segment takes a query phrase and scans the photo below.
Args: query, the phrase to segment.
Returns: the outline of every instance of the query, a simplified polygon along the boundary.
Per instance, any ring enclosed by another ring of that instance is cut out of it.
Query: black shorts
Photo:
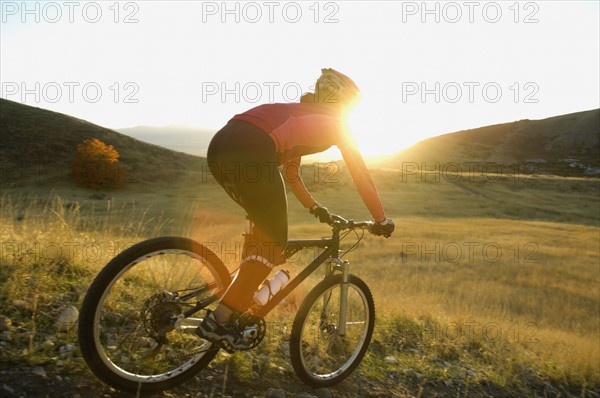
[[[207,160],[211,173],[232,199],[245,209],[248,217],[256,226],[252,239],[266,245],[261,253],[248,252],[248,241],[245,250],[246,254],[257,254],[266,258],[275,265],[283,263],[282,252],[288,242],[287,199],[282,177],[278,167],[275,144],[266,132],[250,123],[239,120],[230,120],[227,125],[217,132],[209,144]]]

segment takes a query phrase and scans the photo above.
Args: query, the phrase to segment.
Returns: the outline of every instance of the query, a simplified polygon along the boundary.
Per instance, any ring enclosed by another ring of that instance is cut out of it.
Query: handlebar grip
[[[328,225],[334,226],[337,222],[337,224],[341,224],[343,230],[344,229],[363,228],[367,228],[372,225],[373,225],[373,221],[366,221],[356,222],[351,219],[348,220],[340,216],[335,214],[330,214],[331,221]]]
[[[361,228],[367,228],[374,224],[372,221],[363,221],[361,222],[355,222],[357,223],[352,222],[352,227]]]

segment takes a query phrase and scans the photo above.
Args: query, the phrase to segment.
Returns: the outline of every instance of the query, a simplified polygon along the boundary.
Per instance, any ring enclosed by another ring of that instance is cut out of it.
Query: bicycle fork
[[[331,276],[337,271],[341,272],[342,276],[342,282],[340,287],[339,308],[337,331],[340,336],[344,336],[346,331],[347,315],[348,288],[350,263],[346,260],[342,260],[338,258],[330,259],[326,265],[326,276]],[[328,306],[331,296],[331,292],[323,297],[323,312],[322,316],[327,314],[328,310]]]

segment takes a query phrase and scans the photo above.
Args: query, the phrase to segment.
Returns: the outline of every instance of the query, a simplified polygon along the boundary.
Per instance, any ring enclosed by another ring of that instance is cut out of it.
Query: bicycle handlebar
[[[347,220],[342,217],[338,215],[332,214],[331,219],[332,221],[328,223],[330,226],[339,228],[340,230],[349,229],[362,228],[360,229],[368,228],[375,223],[372,221],[355,221],[351,219]]]

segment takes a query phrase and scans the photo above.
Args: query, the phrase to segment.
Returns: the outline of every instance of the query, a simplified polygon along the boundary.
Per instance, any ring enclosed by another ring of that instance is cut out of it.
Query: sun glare
[[[363,156],[368,157],[374,157],[388,155],[397,152],[410,146],[414,143],[396,127],[387,125],[386,120],[382,120],[378,117],[376,112],[371,112],[368,107],[359,104],[348,116],[348,124],[353,135],[357,142]]]

